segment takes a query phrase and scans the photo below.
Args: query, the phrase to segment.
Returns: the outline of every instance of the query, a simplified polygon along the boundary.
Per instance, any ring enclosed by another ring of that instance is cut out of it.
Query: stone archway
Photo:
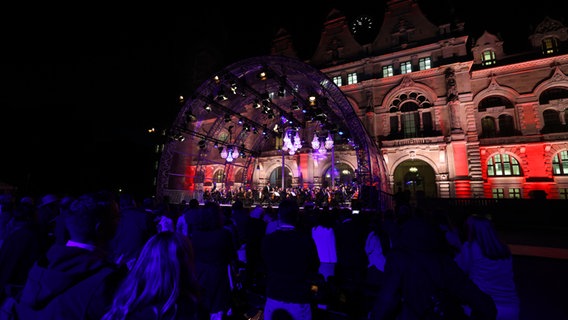
[[[394,184],[394,192],[407,191],[411,193],[411,199],[415,200],[421,198],[421,197],[434,198],[438,196],[438,190],[436,182],[436,175],[434,169],[425,161],[417,159],[412,159],[404,161],[397,166],[394,172],[393,180]]]

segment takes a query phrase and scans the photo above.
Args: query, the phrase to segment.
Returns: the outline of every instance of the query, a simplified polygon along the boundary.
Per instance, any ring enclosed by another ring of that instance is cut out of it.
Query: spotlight
[[[314,95],[310,95],[308,99],[310,107],[311,106],[315,106],[316,104],[316,97]]]

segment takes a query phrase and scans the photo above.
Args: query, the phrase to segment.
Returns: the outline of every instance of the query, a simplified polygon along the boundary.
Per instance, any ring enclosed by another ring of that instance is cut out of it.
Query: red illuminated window
[[[487,176],[521,176],[522,174],[519,162],[513,157],[507,154],[496,154],[488,160],[487,167]]]

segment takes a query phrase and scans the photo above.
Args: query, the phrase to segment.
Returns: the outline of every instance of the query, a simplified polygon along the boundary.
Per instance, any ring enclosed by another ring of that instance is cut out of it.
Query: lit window
[[[521,189],[519,188],[509,188],[509,198],[521,199]]]
[[[482,56],[481,61],[482,59],[482,65],[486,66],[488,65],[492,65],[496,63],[496,59],[495,52],[491,50],[486,50],[482,52]]]
[[[492,190],[492,194],[493,198],[497,198],[499,199],[504,198],[504,189],[502,188],[493,188]]]
[[[394,69],[392,65],[387,65],[389,66],[384,66],[382,69],[383,77],[389,77],[394,75]]]
[[[412,72],[412,66],[410,61],[406,61],[406,62],[401,63],[400,68],[401,70],[401,74],[406,74]]]
[[[424,58],[420,58],[419,61],[419,70],[426,70],[431,68],[431,59],[430,57],[426,57]]]
[[[568,175],[568,151],[564,150],[554,155],[552,165],[553,171],[553,175]]]
[[[559,188],[559,198],[562,199],[568,199],[568,188]]]
[[[549,37],[542,40],[542,50],[543,54],[553,54],[558,52],[558,42],[557,38]]]
[[[342,77],[340,76],[336,76],[334,77],[333,78],[333,82],[338,86],[342,86]]]
[[[357,74],[358,73],[349,73],[347,77],[347,84],[349,85],[358,83]]]
[[[402,117],[401,121],[403,134],[404,134],[404,138],[412,138],[417,137],[419,132],[420,126],[420,115],[418,111],[418,106],[414,103],[406,103],[401,107]]]
[[[513,157],[507,154],[496,154],[488,160],[487,167],[487,176],[521,176],[521,170],[519,162]]]

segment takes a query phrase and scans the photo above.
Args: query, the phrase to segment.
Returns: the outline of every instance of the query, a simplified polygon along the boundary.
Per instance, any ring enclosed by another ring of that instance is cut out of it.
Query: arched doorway
[[[414,159],[405,161],[396,167],[394,174],[394,192],[403,191],[408,191],[411,195],[411,199],[417,199],[426,197],[429,198],[435,198],[438,194],[434,169],[427,163],[421,160]]]
[[[272,170],[270,174],[269,179],[270,184],[276,188],[278,188],[282,187],[282,167],[280,166]],[[292,183],[293,177],[291,172],[288,167],[284,167],[285,171],[285,173],[284,171],[285,177],[284,183],[285,188],[289,188],[292,187]]]
[[[335,185],[349,185],[353,182],[354,176],[354,170],[348,164],[344,163],[336,163],[334,167],[335,170],[333,176],[335,181]],[[331,176],[331,172],[332,168],[330,165],[326,170],[323,177],[322,182],[323,180],[323,186],[332,186]]]

